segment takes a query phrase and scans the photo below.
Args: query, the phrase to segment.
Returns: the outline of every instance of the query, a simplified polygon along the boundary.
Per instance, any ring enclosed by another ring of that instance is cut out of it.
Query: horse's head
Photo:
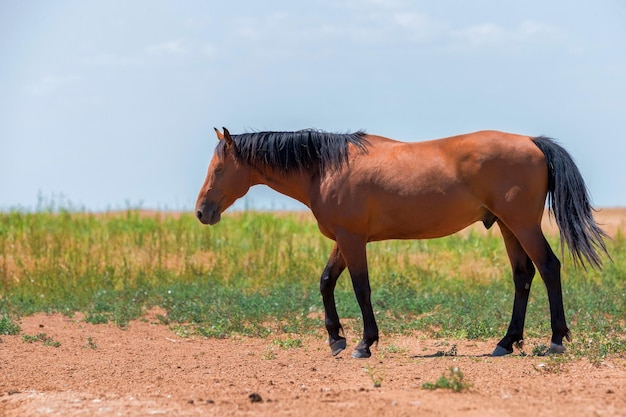
[[[223,133],[215,129],[219,141],[209,166],[206,178],[198,196],[196,207],[196,215],[203,224],[213,225],[220,221],[221,213],[247,192],[250,187],[249,167],[238,159],[235,144],[228,130],[223,127]]]

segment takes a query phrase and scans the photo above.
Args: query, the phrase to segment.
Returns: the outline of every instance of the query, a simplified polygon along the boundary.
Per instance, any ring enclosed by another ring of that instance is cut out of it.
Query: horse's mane
[[[293,132],[256,132],[240,134],[231,136],[233,140],[238,158],[253,166],[264,165],[279,170],[284,173],[299,170],[319,169],[320,172],[339,168],[348,162],[348,151],[350,143],[365,153],[368,142],[364,131],[343,134],[326,132],[314,129],[307,129]],[[221,140],[215,152],[223,154],[225,141]]]

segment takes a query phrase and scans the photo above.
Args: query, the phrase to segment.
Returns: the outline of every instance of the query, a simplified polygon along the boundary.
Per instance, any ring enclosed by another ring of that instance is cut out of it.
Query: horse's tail
[[[585,268],[585,261],[601,270],[602,263],[600,251],[609,256],[603,239],[609,236],[598,226],[593,217],[593,212],[588,191],[581,174],[569,153],[552,139],[542,136],[531,138],[535,144],[544,154],[548,165],[548,200],[549,210],[555,219],[560,231],[562,253],[566,242],[575,264]]]

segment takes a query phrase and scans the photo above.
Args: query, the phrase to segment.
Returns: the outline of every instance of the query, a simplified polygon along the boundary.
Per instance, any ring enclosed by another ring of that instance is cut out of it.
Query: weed
[[[438,380],[434,383],[427,382],[422,385],[422,388],[429,390],[444,389],[449,389],[455,392],[460,392],[464,390],[469,389],[473,384],[466,382],[463,374],[458,367],[450,367],[448,375],[444,375],[440,376]]]
[[[93,324],[107,324],[109,321],[109,315],[104,313],[88,313],[84,320],[85,322]]]
[[[169,325],[170,324],[170,320],[168,316],[166,316],[168,315],[158,314],[154,316],[157,320],[159,324]],[[156,322],[155,324],[157,324]]]
[[[453,344],[450,348],[449,350],[445,351],[441,350],[436,352],[434,356],[457,356],[458,353],[456,344]]]
[[[379,354],[381,358],[385,358],[388,354],[407,353],[407,348],[398,346],[392,343],[392,344],[385,346],[384,346],[380,349]]]
[[[266,360],[272,360],[276,358],[276,354],[273,348],[271,347],[267,347],[261,356],[261,359]]]
[[[34,343],[39,341],[42,340],[40,336],[46,337],[45,333],[40,333],[42,334],[34,335],[23,335],[22,338],[23,342],[28,343]]]
[[[392,344],[386,346],[382,349],[384,350],[388,353],[403,353],[407,351],[407,348],[398,346],[392,343]]]
[[[571,359],[566,356],[562,355],[549,355],[544,358],[546,359],[533,367],[538,371],[544,373],[558,374],[562,372],[566,363]]]
[[[283,340],[279,339],[273,340],[273,344],[278,346],[282,349],[292,349],[301,348],[303,345],[302,340],[298,338],[288,338]]]
[[[205,353],[207,352],[202,352],[204,351],[197,353],[193,355],[193,358],[197,360],[207,354]]]
[[[96,349],[97,349],[97,345],[95,341],[92,336],[88,336],[87,339],[87,343],[81,347],[85,348]]]
[[[542,343],[534,346],[533,347],[532,352],[532,356],[545,356],[545,355],[548,350],[548,346]]]
[[[384,370],[382,369],[377,369],[374,367],[368,364],[365,368],[365,372],[369,377],[372,383],[374,388],[380,388],[384,379]]]
[[[586,334],[585,340],[575,341],[571,344],[570,352],[575,357],[583,357],[588,359],[593,365],[598,366],[610,355],[614,355],[626,357],[626,338],[621,334],[611,332],[607,333],[591,332]]]
[[[176,324],[169,326],[170,331],[171,331],[179,337],[183,338],[187,338],[193,335],[198,333],[188,325]]]
[[[23,335],[22,338],[23,342],[28,343],[32,343],[41,342],[45,346],[60,347],[61,343],[52,339],[52,338],[47,336],[46,333],[40,333],[36,335]]]
[[[58,347],[61,346],[61,343],[50,338],[46,338],[48,339],[43,340],[43,345],[46,346]]]
[[[18,335],[21,331],[21,327],[16,323],[7,315],[0,315],[0,335]]]

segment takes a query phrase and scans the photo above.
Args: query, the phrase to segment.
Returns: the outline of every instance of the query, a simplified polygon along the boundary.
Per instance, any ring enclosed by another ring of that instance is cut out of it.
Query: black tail
[[[608,255],[604,240],[608,235],[598,226],[593,217],[589,194],[581,174],[568,152],[553,140],[543,136],[531,139],[544,154],[548,165],[549,176],[548,193],[548,202],[549,208],[560,230],[562,252],[566,242],[576,265],[585,266],[585,261],[600,269],[602,265],[599,251]]]

